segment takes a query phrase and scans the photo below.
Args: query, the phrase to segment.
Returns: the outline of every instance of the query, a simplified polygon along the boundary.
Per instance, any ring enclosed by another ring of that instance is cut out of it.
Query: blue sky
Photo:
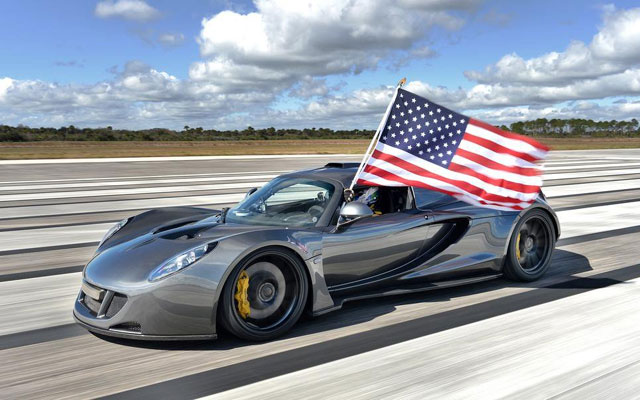
[[[638,99],[640,44],[640,11],[636,2],[556,1],[409,0],[394,2],[374,0],[350,2],[338,0],[315,1],[261,0],[256,2],[143,0],[69,1],[58,2],[27,0],[0,4],[0,34],[5,40],[0,41],[0,124],[104,126],[131,128],[202,126],[209,128],[241,128],[247,126],[373,128],[391,93],[388,87],[405,75],[409,80],[408,89],[447,105],[499,124],[539,117],[631,118],[639,115]],[[518,57],[507,65],[500,65],[500,60],[513,53]],[[583,43],[568,52],[571,43]],[[472,79],[467,71],[478,72]]]

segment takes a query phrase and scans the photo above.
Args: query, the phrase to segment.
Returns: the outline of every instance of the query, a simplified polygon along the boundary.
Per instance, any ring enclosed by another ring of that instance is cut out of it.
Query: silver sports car
[[[339,309],[345,301],[383,295],[427,290],[503,277],[526,282],[537,279],[547,271],[560,228],[557,218],[541,193],[529,208],[520,212],[507,212],[471,206],[442,193],[411,187],[356,187],[354,201],[345,204],[343,192],[355,175],[357,163],[330,163],[321,168],[295,172],[277,177],[260,189],[250,189],[245,199],[233,208],[222,210],[188,207],[154,209],[121,221],[109,230],[84,270],[82,286],[73,311],[76,322],[93,332],[106,335],[153,340],[215,338],[220,326],[238,337],[250,340],[268,340],[282,334],[292,327],[304,312],[316,315]]]

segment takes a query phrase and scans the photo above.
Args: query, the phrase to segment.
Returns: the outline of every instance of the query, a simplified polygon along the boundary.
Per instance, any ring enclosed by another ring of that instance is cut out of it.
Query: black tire
[[[517,223],[511,237],[503,273],[508,279],[527,282],[539,279],[549,268],[556,241],[556,235],[552,220],[546,211],[534,209],[525,214]]]
[[[227,280],[220,301],[220,321],[225,329],[239,338],[254,341],[264,341],[271,340],[287,332],[298,320],[304,311],[309,288],[305,267],[291,251],[285,249],[267,248],[258,251],[245,258],[234,270]],[[244,317],[240,314],[238,302],[235,298],[238,287],[238,282],[243,272],[247,272],[249,285],[246,291],[250,306],[250,314]]]

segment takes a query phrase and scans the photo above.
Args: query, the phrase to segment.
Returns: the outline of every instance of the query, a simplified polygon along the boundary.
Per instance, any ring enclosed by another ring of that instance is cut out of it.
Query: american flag
[[[505,210],[520,210],[527,207],[536,199],[542,185],[542,168],[538,163],[546,157],[549,148],[530,138],[501,130],[491,125],[455,112],[405,90],[398,89],[383,129],[373,150],[357,180],[359,184],[371,186],[411,186],[425,188],[445,193],[476,206]]]

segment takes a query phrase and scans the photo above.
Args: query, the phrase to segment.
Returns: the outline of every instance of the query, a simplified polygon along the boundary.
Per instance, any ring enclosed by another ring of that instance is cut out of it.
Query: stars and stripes
[[[440,191],[477,206],[506,210],[519,210],[527,207],[536,199],[542,185],[541,166],[536,164],[547,156],[548,148],[530,138],[501,130],[488,124],[455,112],[405,90],[399,88],[375,148],[358,177],[358,184],[377,186],[414,186]]]

